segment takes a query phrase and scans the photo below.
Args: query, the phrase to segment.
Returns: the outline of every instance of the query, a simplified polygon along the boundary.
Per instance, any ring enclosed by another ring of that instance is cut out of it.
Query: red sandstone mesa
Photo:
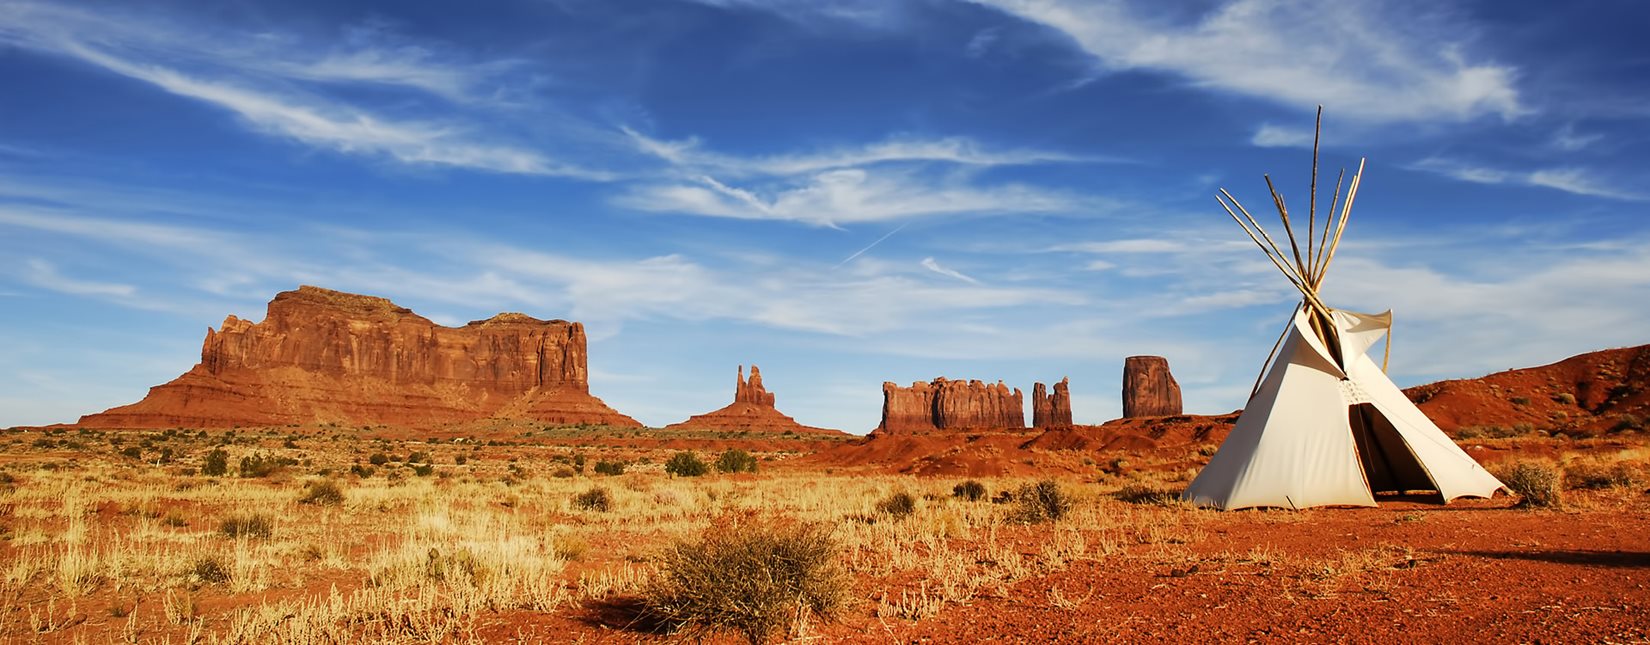
[[[715,411],[691,417],[685,421],[667,426],[666,429],[699,429],[767,432],[822,433],[838,433],[838,431],[804,426],[775,408],[775,395],[765,390],[758,366],[752,365],[750,379],[746,380],[742,366],[739,370],[733,403]]]
[[[1182,415],[1182,401],[1181,390],[1170,372],[1167,359],[1157,356],[1133,356],[1125,359],[1122,390],[1123,418]]]
[[[1071,404],[1069,390],[1069,378],[1064,378],[1053,386],[1053,395],[1048,394],[1043,383],[1039,382],[1035,383],[1033,391],[1033,420],[1032,427],[1038,429],[1065,429],[1073,427]]]
[[[1021,429],[1025,427],[1023,396],[1019,389],[1010,389],[1003,383],[989,384],[979,381],[949,380],[941,376],[930,383],[916,382],[906,389],[891,382],[883,383],[884,398],[883,417],[877,431],[890,433],[931,431],[943,429]]]
[[[639,422],[614,410],[589,393],[586,339],[581,323],[558,320],[543,321],[518,313],[505,313],[456,328],[443,327],[385,299],[305,286],[278,294],[269,304],[265,320],[258,324],[229,315],[219,330],[208,330],[199,364],[170,383],[155,387],[142,401],[81,418],[79,425],[97,427],[220,427],[301,423],[384,424],[422,427],[487,418],[527,419],[564,424],[583,423],[639,427]]]

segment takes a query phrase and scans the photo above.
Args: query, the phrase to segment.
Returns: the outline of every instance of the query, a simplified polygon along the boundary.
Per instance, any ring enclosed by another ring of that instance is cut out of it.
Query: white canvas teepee
[[[1428,493],[1445,502],[1463,496],[1489,497],[1504,486],[1447,437],[1398,388],[1366,352],[1391,332],[1391,313],[1364,314],[1328,308],[1317,295],[1344,230],[1361,178],[1362,164],[1352,180],[1338,216],[1334,212],[1340,198],[1339,181],[1321,239],[1314,241],[1317,146],[1314,142],[1313,202],[1304,257],[1299,249],[1282,196],[1271,192],[1291,244],[1293,262],[1239,202],[1223,189],[1221,204],[1304,296],[1274,350],[1276,358],[1259,382],[1237,423],[1216,454],[1182,495],[1188,502],[1225,509],[1260,507],[1302,508],[1331,505],[1374,506],[1376,493]]]

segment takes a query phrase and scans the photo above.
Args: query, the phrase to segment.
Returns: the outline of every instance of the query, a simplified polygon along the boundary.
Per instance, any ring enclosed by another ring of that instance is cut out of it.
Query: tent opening
[[[1371,403],[1360,403],[1349,406],[1349,420],[1364,476],[1373,494],[1429,493],[1442,499],[1437,486],[1392,423]]]

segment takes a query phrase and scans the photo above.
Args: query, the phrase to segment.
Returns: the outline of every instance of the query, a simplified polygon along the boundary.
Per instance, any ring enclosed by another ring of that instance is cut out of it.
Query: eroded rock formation
[[[838,431],[804,426],[775,408],[775,395],[764,388],[759,367],[752,365],[750,377],[747,382],[741,365],[738,375],[733,403],[716,411],[691,417],[685,421],[667,426],[666,429],[695,429],[763,432],[826,433],[839,433]]]
[[[1032,396],[1033,416],[1032,427],[1038,429],[1065,429],[1073,427],[1071,404],[1069,389],[1069,378],[1064,378],[1054,385],[1052,395],[1050,395],[1042,382],[1035,383]]]
[[[589,394],[586,339],[581,323],[558,320],[543,321],[519,313],[506,313],[456,328],[443,327],[385,299],[305,286],[278,294],[269,304],[264,322],[255,323],[229,315],[219,330],[208,329],[200,363],[177,379],[153,388],[142,401],[81,418],[80,425],[103,427],[219,427],[321,422],[429,426],[493,417],[528,419],[563,424],[641,425]]]
[[[883,384],[884,399],[883,418],[878,430],[882,432],[917,432],[956,429],[1020,429],[1025,427],[1023,396],[1019,388],[1011,389],[999,380],[995,385],[977,381],[950,380],[942,377],[930,382],[915,382],[909,387],[901,387],[889,381]]]
[[[1182,414],[1182,397],[1180,388],[1170,372],[1166,358],[1157,356],[1133,356],[1125,359],[1122,392],[1123,418],[1130,418],[1178,415]]]

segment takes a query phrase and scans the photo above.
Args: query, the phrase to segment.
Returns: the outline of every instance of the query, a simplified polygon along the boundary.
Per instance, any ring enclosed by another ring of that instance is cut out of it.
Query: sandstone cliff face
[[[1125,359],[1123,379],[1123,418],[1130,418],[1177,415],[1182,414],[1182,398],[1180,388],[1170,372],[1167,359],[1157,356],[1133,356]]]
[[[276,295],[261,324],[229,316],[219,330],[207,330],[200,363],[175,381],[153,388],[143,401],[81,418],[80,425],[112,427],[215,427],[323,422],[428,426],[492,417],[521,418],[568,424],[641,425],[589,395],[586,340],[582,324],[558,320],[544,321],[521,314],[505,313],[457,328],[443,327],[385,299],[306,286]]]
[[[752,432],[832,433],[841,435],[840,431],[804,426],[775,408],[775,395],[767,391],[763,385],[759,367],[752,365],[750,379],[746,381],[742,365],[738,373],[733,403],[715,411],[691,417],[685,421],[670,425],[665,429],[692,429]]]
[[[1042,429],[1065,429],[1073,427],[1071,404],[1069,390],[1069,378],[1064,378],[1053,386],[1053,394],[1049,395],[1043,383],[1035,383],[1033,393],[1033,428]]]
[[[1452,434],[1470,436],[1523,427],[1573,436],[1597,436],[1626,431],[1643,432],[1650,428],[1650,345],[1612,349],[1578,355],[1549,365],[1503,371],[1476,379],[1442,381],[1403,390],[1441,429]]]
[[[883,384],[884,399],[883,418],[878,430],[892,433],[960,429],[1024,429],[1024,406],[1022,392],[1018,389],[1011,389],[1001,382],[991,385],[978,380],[967,381],[951,380],[942,377],[927,383],[918,381],[906,389],[888,381]]]

